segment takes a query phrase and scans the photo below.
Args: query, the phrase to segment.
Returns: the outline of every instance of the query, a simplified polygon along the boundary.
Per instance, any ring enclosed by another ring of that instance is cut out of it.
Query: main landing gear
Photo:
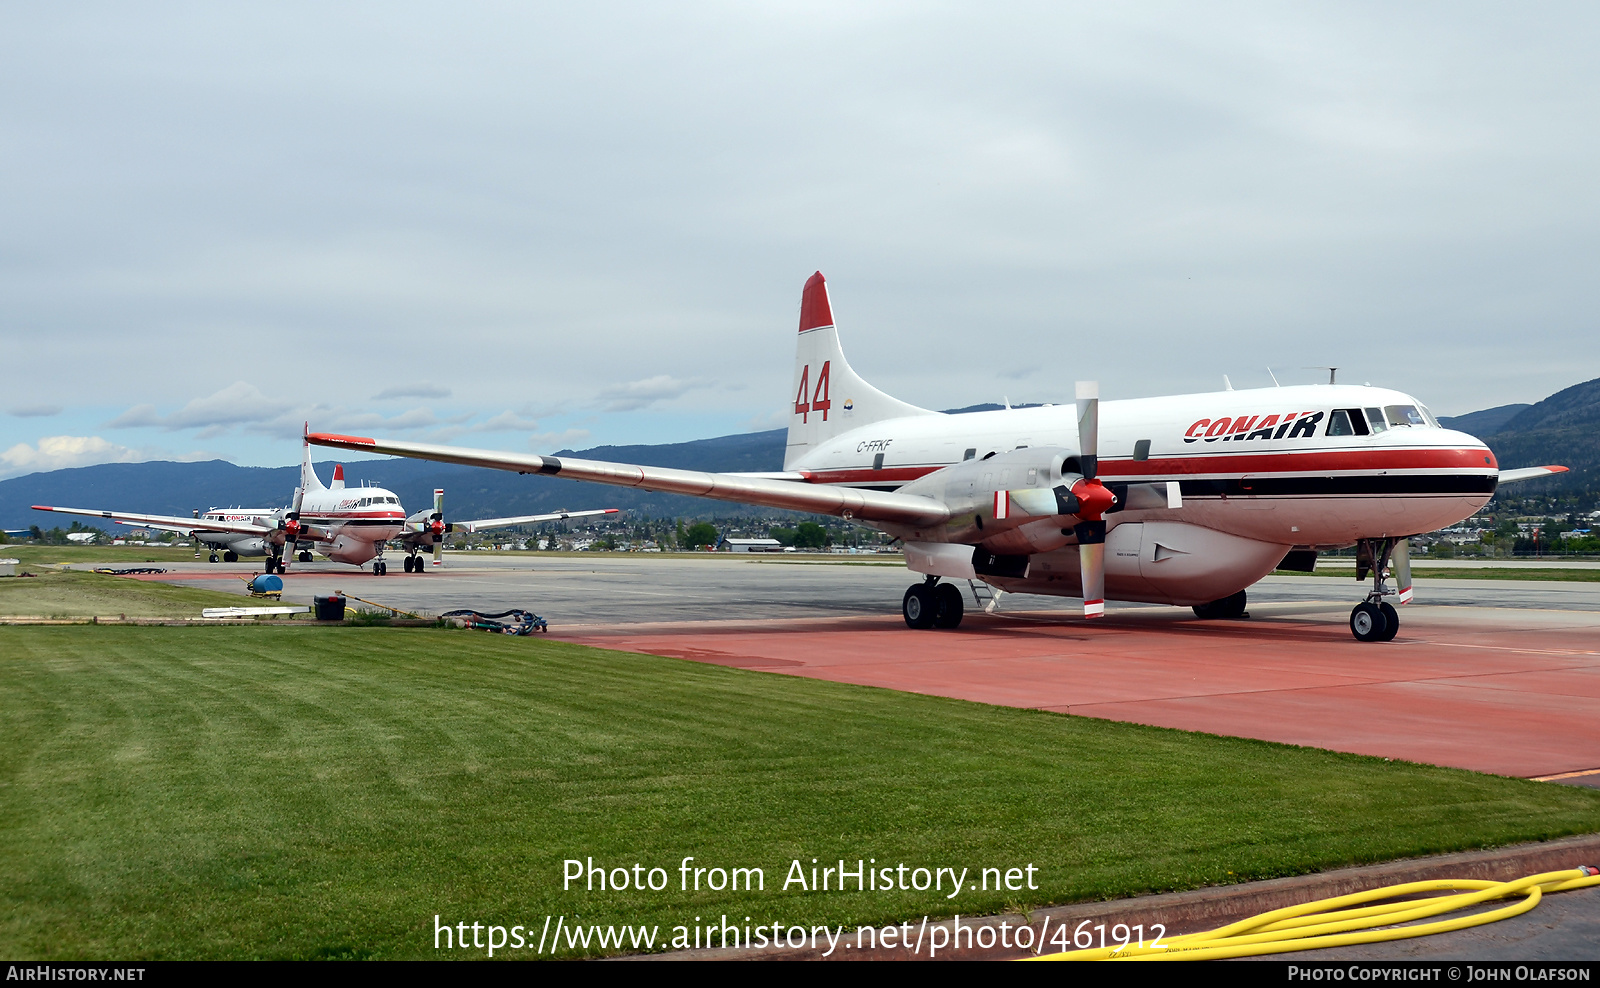
[[[386,562],[380,557],[373,562],[373,575],[378,576],[386,575],[387,569]]]
[[[951,629],[958,627],[964,615],[964,603],[960,591],[952,584],[939,583],[939,577],[929,575],[923,583],[912,585],[905,593],[902,603],[902,613],[907,626],[914,629],[926,629],[932,627]]]
[[[405,571],[409,573],[421,573],[425,572],[426,561],[419,553],[412,553],[407,555],[404,564]]]
[[[1191,608],[1199,619],[1216,619],[1235,620],[1248,617],[1246,610],[1247,594],[1242,590],[1230,596],[1204,604],[1195,605]]]
[[[1399,618],[1396,609],[1382,598],[1397,595],[1399,591],[1390,589],[1386,582],[1391,555],[1395,553],[1396,538],[1360,539],[1357,544],[1357,579],[1364,578],[1369,567],[1373,577],[1373,587],[1363,602],[1355,606],[1350,615],[1349,624],[1354,637],[1361,642],[1385,642],[1393,640],[1398,632]],[[1401,579],[1409,577],[1406,572]]]

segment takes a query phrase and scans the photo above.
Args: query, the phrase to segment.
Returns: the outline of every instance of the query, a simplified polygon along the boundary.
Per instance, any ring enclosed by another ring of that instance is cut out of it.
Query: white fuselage
[[[199,542],[213,549],[229,550],[241,556],[259,556],[267,554],[265,540],[259,536],[232,532],[207,532],[202,530],[194,533]],[[199,516],[200,523],[206,520],[228,522],[268,522],[277,515],[277,511],[273,509],[213,508]]]
[[[1499,472],[1494,456],[1479,439],[1439,427],[1416,399],[1388,389],[1330,384],[1100,402],[1099,478],[1116,493],[1122,484],[1180,483],[1181,508],[1115,510],[1107,516],[1107,597],[1184,604],[1220,599],[1269,573],[1290,549],[1343,546],[1363,538],[1398,537],[1432,531],[1470,516],[1493,496]],[[1075,465],[1078,443],[1075,405],[1061,405],[952,415],[926,414],[881,420],[790,452],[790,467],[811,481],[923,494],[949,503],[958,515],[936,530],[878,526],[905,540],[911,568],[943,576],[977,578],[1013,590],[1074,596],[1079,594],[1075,541],[1056,518],[1021,525],[997,523],[988,508],[994,492],[1055,487]],[[973,545],[1013,561],[987,573],[963,563]]]
[[[401,534],[405,520],[405,514],[398,497],[388,490],[376,487],[340,488],[307,489],[302,499],[300,520],[304,524],[331,529],[335,536],[333,543],[319,543],[316,549],[334,561],[359,565],[377,556],[382,543]]]

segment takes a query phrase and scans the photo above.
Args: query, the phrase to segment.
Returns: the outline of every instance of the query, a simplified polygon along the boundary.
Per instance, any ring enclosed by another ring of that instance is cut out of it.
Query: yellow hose
[[[1174,937],[1157,947],[1147,943],[1083,949],[1041,956],[1028,960],[1191,960],[1218,959],[1380,942],[1447,932],[1490,923],[1526,912],[1536,906],[1543,894],[1600,885],[1600,870],[1588,867],[1529,876],[1515,881],[1444,880],[1407,883],[1278,909],[1210,931]],[[1451,919],[1406,926],[1399,925],[1455,912],[1499,899],[1519,896],[1521,900],[1497,909]],[[1428,892],[1473,890],[1394,903],[1381,901]]]

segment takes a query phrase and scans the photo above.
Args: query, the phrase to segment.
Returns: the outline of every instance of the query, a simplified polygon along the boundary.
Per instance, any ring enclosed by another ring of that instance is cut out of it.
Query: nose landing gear
[[[1396,609],[1382,598],[1399,595],[1404,602],[1409,591],[1409,577],[1408,552],[1402,540],[1386,538],[1358,540],[1357,555],[1357,579],[1364,579],[1370,567],[1373,578],[1373,587],[1364,600],[1352,610],[1349,621],[1353,636],[1361,642],[1385,642],[1393,640],[1398,632],[1399,618]],[[1404,571],[1400,580],[1407,585],[1400,590],[1391,589],[1386,582],[1392,557]]]

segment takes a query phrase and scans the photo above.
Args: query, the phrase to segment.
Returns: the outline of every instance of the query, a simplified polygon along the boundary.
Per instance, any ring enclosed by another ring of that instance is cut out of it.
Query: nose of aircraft
[[[1467,433],[1454,430],[1445,429],[1441,438],[1445,444],[1451,448],[1457,449],[1474,457],[1481,457],[1485,466],[1498,469],[1497,460],[1492,450],[1481,440]]]

